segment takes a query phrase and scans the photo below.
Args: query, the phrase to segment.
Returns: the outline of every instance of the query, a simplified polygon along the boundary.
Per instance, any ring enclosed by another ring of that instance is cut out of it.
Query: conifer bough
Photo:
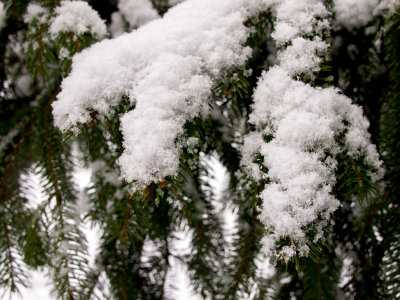
[[[185,263],[194,289],[204,298],[260,298],[290,295],[312,299],[316,288],[319,298],[337,298],[342,294],[359,296],[358,273],[367,274],[357,261],[369,251],[381,250],[379,262],[372,262],[370,270],[378,279],[373,294],[382,295],[395,289],[385,285],[384,258],[393,243],[371,243],[371,233],[377,241],[382,227],[381,216],[387,214],[397,186],[393,175],[384,177],[384,168],[392,175],[392,161],[397,153],[379,134],[389,127],[380,124],[379,110],[398,96],[397,70],[383,55],[397,52],[388,33],[398,22],[399,1],[248,0],[194,0],[178,1],[120,0],[106,11],[90,1],[42,1],[27,3],[0,3],[0,22],[3,59],[1,81],[2,141],[0,145],[2,186],[0,202],[2,225],[0,272],[2,285],[10,287],[12,292],[25,283],[25,268],[44,266],[53,280],[58,297],[65,299],[114,297],[124,299],[144,299],[163,298],[172,293],[168,284],[174,264]],[[227,170],[230,184],[220,200],[235,207],[237,227],[224,253],[224,231],[215,193],[208,185],[210,170],[203,156],[217,155]],[[83,219],[101,227],[102,243],[96,265],[90,265],[81,227]],[[71,149],[78,153],[81,161],[93,171],[88,189],[80,192],[72,178],[75,170]],[[39,176],[46,200],[36,206],[29,204],[25,181],[34,171]],[[183,227],[192,233],[189,254],[181,254],[174,249],[178,231]],[[365,87],[391,73],[391,78],[385,85],[394,92],[381,91],[374,100]],[[350,261],[357,267],[351,275],[354,281],[338,286],[346,274],[340,270],[345,261]],[[268,277],[260,271],[271,266],[264,259],[269,258],[275,267],[274,275]],[[312,288],[308,280],[316,271],[322,283]],[[100,289],[102,280],[108,284],[110,296]],[[320,270],[320,263],[331,259],[327,270]],[[387,33],[388,47],[380,41]],[[351,231],[362,230],[358,240]],[[359,46],[367,49],[361,58]],[[282,282],[286,276],[294,286]],[[383,155],[383,162],[371,138]],[[347,39],[355,35],[355,43]],[[40,150],[27,155],[33,149]]]

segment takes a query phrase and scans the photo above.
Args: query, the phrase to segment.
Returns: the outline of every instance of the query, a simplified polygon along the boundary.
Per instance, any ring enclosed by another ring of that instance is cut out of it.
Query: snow
[[[87,2],[81,1],[61,1],[60,6],[56,7],[55,10],[56,16],[51,21],[49,31],[52,36],[56,36],[62,32],[72,32],[77,35],[81,35],[85,33],[89,32],[98,38],[104,37],[107,33],[105,24],[97,12],[89,6]]]
[[[375,16],[388,13],[390,14],[395,13],[396,9],[400,8],[400,0],[381,0],[383,1],[375,0],[334,0],[334,4],[335,18],[339,25],[343,26],[349,30],[364,26],[374,18]]]
[[[336,154],[343,152],[354,158],[364,157],[366,162],[377,171],[370,178],[376,180],[382,176],[381,163],[367,131],[369,124],[363,116],[361,108],[355,105],[337,89],[314,87],[299,80],[301,78],[312,79],[319,67],[329,46],[321,37],[330,28],[326,18],[330,17],[323,0],[250,0],[221,1],[205,0],[188,0],[170,9],[163,17],[143,25],[139,29],[111,40],[105,40],[73,57],[72,73],[62,82],[62,89],[53,105],[55,124],[62,130],[78,130],[77,125],[90,121],[90,111],[96,111],[103,115],[110,115],[123,96],[127,96],[136,107],[120,117],[125,149],[118,161],[124,179],[134,183],[134,188],[139,189],[153,182],[159,182],[168,176],[175,176],[178,171],[181,148],[189,144],[183,138],[185,122],[200,114],[208,113],[207,101],[211,94],[211,89],[220,77],[235,66],[244,65],[252,50],[244,46],[250,30],[244,24],[249,17],[270,7],[276,18],[275,29],[272,36],[278,46],[277,64],[262,75],[254,92],[253,111],[249,120],[257,129],[245,136],[242,151],[242,164],[257,181],[268,177],[271,181],[260,194],[263,201],[260,219],[273,233],[265,236],[262,242],[266,255],[276,255],[287,261],[295,254],[308,255],[306,232],[312,225],[318,230],[313,242],[323,238],[323,229],[328,223],[330,215],[341,204],[331,194],[335,182]],[[265,174],[253,160],[257,152],[264,157],[263,167],[270,170]],[[275,249],[276,241],[289,237],[290,244],[280,249]],[[344,147],[338,144],[337,137],[346,130]],[[265,135],[274,137],[269,143],[264,141]],[[121,17],[115,14],[115,23]]]
[[[119,0],[118,7],[120,13],[124,16],[126,21],[130,24],[130,28],[136,28],[141,26],[157,18],[158,18],[158,13],[153,7],[152,3],[148,0]]]
[[[27,97],[33,94],[31,93],[33,92],[31,87],[32,85],[32,79],[31,75],[27,74],[24,74],[20,76],[15,80],[15,84],[18,96]]]
[[[4,7],[4,3],[0,2],[0,31],[6,24],[6,8]]]
[[[14,138],[16,137],[19,132],[19,130],[15,128],[11,129],[10,129],[6,135],[1,137],[0,142],[0,153],[4,152],[5,148],[10,144],[12,143]]]
[[[292,0],[290,1],[280,1],[279,5],[276,8],[276,24],[274,32],[272,36],[276,42],[280,45],[292,40],[301,33],[304,34],[312,34],[315,30],[319,31],[326,26],[326,21],[324,18],[328,17],[328,12],[322,2],[318,0],[300,1]],[[316,19],[317,16],[322,19]]]
[[[319,70],[319,66],[323,59],[316,53],[321,53],[325,52],[328,47],[328,44],[319,38],[312,40],[306,39],[302,37],[297,37],[292,41],[292,45],[288,46],[285,50],[278,53],[278,61],[283,68],[292,75],[301,74],[311,74],[316,71]]]
[[[376,8],[380,0],[335,0],[334,3],[335,17],[338,23],[349,29],[363,26],[367,24],[373,17],[373,13],[375,6]]]
[[[30,23],[36,20],[40,23],[45,23],[47,20],[48,10],[38,4],[34,3],[30,3],[28,4],[26,13],[24,15],[24,22],[26,23]]]
[[[272,35],[278,45],[288,43],[277,54],[277,64],[262,75],[254,92],[253,110],[249,121],[255,125],[257,130],[248,134],[244,139],[242,164],[257,181],[267,176],[271,181],[259,195],[263,201],[260,219],[272,233],[262,238],[263,249],[267,256],[280,257],[287,262],[296,254],[307,255],[309,250],[306,233],[310,226],[315,226],[317,233],[312,242],[323,238],[323,228],[327,225],[331,213],[339,207],[340,202],[331,195],[335,180],[335,173],[337,162],[334,158],[336,154],[343,152],[354,158],[365,157],[365,161],[375,169],[376,173],[370,175],[374,181],[382,176],[381,163],[376,149],[370,142],[370,137],[367,130],[370,123],[363,117],[362,109],[355,105],[336,88],[325,88],[315,87],[295,79],[304,74],[311,78],[313,73],[319,70],[319,65],[328,46],[318,35],[328,28],[327,22],[320,22],[314,36],[309,36],[314,25],[315,16],[327,16],[327,12],[323,10],[322,2],[299,0],[287,0],[279,2],[275,10],[276,16],[276,31]],[[268,172],[263,174],[258,163],[254,163],[254,156],[257,152],[264,157],[263,165]],[[276,249],[276,242],[289,237],[289,244],[280,249]],[[345,131],[345,148],[339,145],[336,138]],[[263,136],[273,136],[272,140],[264,143]],[[351,123],[346,128],[345,121]]]
[[[264,166],[268,168],[268,176],[272,182],[262,191],[263,207],[260,218],[265,225],[275,230],[273,234],[264,238],[275,241],[287,236],[300,246],[305,246],[306,242],[304,228],[316,221],[319,215],[326,219],[340,204],[331,194],[332,188],[335,183],[335,171],[337,163],[334,159],[327,159],[326,153],[336,154],[343,151],[354,157],[367,156],[366,161],[379,171],[380,165],[376,150],[370,143],[367,128],[367,124],[360,108],[352,104],[348,98],[340,94],[336,88],[315,88],[307,84],[294,80],[280,67],[275,67],[264,74],[258,84],[254,97],[254,112],[251,121],[259,124],[263,122],[259,115],[268,120],[266,128],[262,130],[261,134],[271,135],[275,138],[269,143],[252,145],[264,158]],[[341,149],[335,139],[345,128],[342,121],[349,120],[351,124],[346,135],[346,149]],[[293,245],[293,251],[285,251],[285,255],[291,254],[295,250],[299,250]],[[246,160],[243,164],[255,164]],[[280,85],[286,87],[279,90]],[[246,143],[252,142],[247,138]],[[254,133],[250,138],[254,139]],[[302,250],[307,251],[306,247]]]
[[[388,14],[393,14],[397,11],[396,10],[400,8],[400,1],[398,0],[381,0],[377,8],[374,10],[374,14],[376,15],[381,14],[385,14],[385,12],[386,10]]]
[[[53,103],[53,112],[56,126],[65,131],[78,123],[84,123],[90,120],[90,110],[95,110],[106,115],[112,111],[112,107],[117,105],[123,95],[129,95],[131,101],[136,104],[135,109],[125,114],[121,119],[125,150],[119,160],[125,180],[136,181],[138,186],[160,181],[166,176],[174,176],[177,172],[181,145],[174,142],[183,132],[184,123],[198,114],[207,107],[207,99],[211,93],[210,89],[222,72],[237,65],[242,65],[251,54],[251,50],[243,45],[250,31],[243,23],[249,16],[265,7],[261,1],[254,0],[250,1],[239,0],[233,1],[192,0],[183,2],[168,11],[163,18],[144,25],[137,30],[114,39],[101,42],[73,57],[72,73],[64,80],[57,101]]]
[[[115,38],[125,33],[125,26],[123,18],[120,12],[113,12],[111,15],[111,23],[109,27],[109,30],[111,34],[111,37]]]

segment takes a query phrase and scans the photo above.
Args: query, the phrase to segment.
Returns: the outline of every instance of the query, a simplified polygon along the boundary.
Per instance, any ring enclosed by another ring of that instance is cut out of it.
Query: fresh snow
[[[105,23],[100,17],[97,11],[96,11],[89,6],[87,2],[81,1],[61,1],[60,6],[56,7],[55,11],[56,15],[51,21],[49,32],[50,32],[52,36],[56,36],[62,32],[71,32],[77,35],[81,35],[89,31],[94,36],[98,38],[104,37],[107,33]]]
[[[111,40],[106,40],[93,46],[74,57],[71,74],[64,80],[57,101],[53,103],[53,113],[55,117],[55,124],[62,130],[70,129],[78,123],[90,121],[90,110],[94,110],[106,115],[112,111],[112,107],[117,105],[123,95],[128,95],[136,107],[121,118],[125,150],[119,160],[125,180],[137,182],[138,187],[160,181],[167,176],[173,176],[177,174],[181,144],[175,142],[183,132],[183,124],[207,108],[207,99],[211,94],[211,88],[223,71],[238,65],[243,65],[251,53],[251,49],[243,46],[250,30],[243,24],[251,15],[265,7],[261,1],[229,0],[222,1],[206,0],[190,0],[182,3],[169,10],[164,17],[147,24],[132,32]]]
[[[373,13],[379,2],[379,0],[334,0],[335,17],[339,24],[349,29],[366,25],[373,17]]]
[[[45,8],[38,4],[34,3],[30,3],[28,4],[26,13],[24,15],[24,22],[26,23],[30,23],[36,20],[40,23],[44,23],[47,21],[47,17],[49,13],[49,11]]]
[[[126,95],[136,107],[120,117],[125,149],[118,161],[124,179],[134,183],[134,188],[142,188],[152,182],[161,182],[165,177],[177,175],[181,148],[188,144],[183,138],[184,124],[199,114],[208,113],[207,99],[219,77],[234,67],[243,65],[252,53],[250,48],[243,46],[251,30],[243,24],[249,17],[270,8],[276,19],[272,37],[279,48],[276,65],[263,73],[254,92],[254,104],[250,120],[257,130],[246,135],[242,149],[242,164],[257,181],[268,177],[271,181],[260,194],[263,201],[260,219],[272,233],[265,236],[262,242],[266,253],[278,256],[288,261],[296,254],[308,255],[306,232],[311,225],[318,231],[312,242],[323,238],[323,228],[328,225],[330,215],[340,204],[331,194],[335,182],[336,154],[343,152],[355,159],[362,158],[377,171],[370,178],[376,180],[382,176],[379,157],[375,148],[369,141],[368,122],[363,116],[361,108],[355,105],[336,88],[320,88],[304,83],[300,79],[312,80],[320,65],[329,46],[321,37],[330,30],[329,13],[321,0],[188,0],[167,11],[162,19],[157,19],[128,34],[124,34],[112,40],[105,40],[74,56],[71,74],[62,82],[62,89],[53,105],[55,124],[62,130],[78,130],[78,125],[90,121],[90,112],[95,111],[108,116]],[[264,173],[253,160],[256,153],[261,153],[268,173]],[[276,242],[289,237],[290,244],[276,250]],[[346,130],[343,148],[335,139]],[[114,15],[113,22],[120,22],[121,15]],[[273,137],[271,141],[264,142],[265,135]]]
[[[136,28],[145,24],[159,17],[157,11],[153,7],[152,3],[148,0],[119,0],[118,7],[119,11],[125,18],[125,19],[129,24],[131,28]]]
[[[388,13],[390,14],[395,13],[396,9],[400,8],[400,0],[334,0],[334,6],[335,18],[338,24],[350,30],[356,28],[364,26],[372,20],[375,16]]]
[[[242,164],[254,179],[259,180],[268,177],[271,181],[260,194],[263,201],[260,219],[272,233],[265,236],[262,241],[264,251],[269,255],[276,256],[288,261],[296,254],[307,255],[309,251],[306,234],[308,227],[314,225],[317,230],[313,243],[323,238],[323,228],[327,225],[331,213],[335,211],[341,203],[331,195],[335,180],[335,172],[337,165],[334,155],[344,151],[353,158],[364,156],[367,163],[378,172],[370,176],[375,180],[382,176],[381,163],[375,147],[370,143],[368,131],[369,122],[362,116],[362,109],[355,105],[336,88],[317,88],[293,78],[303,74],[312,78],[312,73],[319,70],[319,65],[328,46],[318,35],[328,28],[328,23],[321,21],[316,26],[314,17],[329,15],[320,1],[298,0],[286,0],[279,2],[275,10],[276,20],[275,31],[272,35],[278,45],[288,43],[290,45],[277,52],[278,64],[262,75],[254,92],[253,110],[249,121],[255,125],[258,131],[249,133],[244,139]],[[345,149],[341,148],[335,138],[345,130],[344,121],[350,122],[345,137]],[[264,158],[263,164],[269,172],[263,173],[258,164],[253,162],[255,153],[261,154]],[[290,243],[280,249],[276,249],[276,242],[288,237]],[[308,38],[314,25],[318,28],[313,37]],[[273,137],[271,141],[264,143],[264,137]],[[328,151],[332,156],[326,157]]]

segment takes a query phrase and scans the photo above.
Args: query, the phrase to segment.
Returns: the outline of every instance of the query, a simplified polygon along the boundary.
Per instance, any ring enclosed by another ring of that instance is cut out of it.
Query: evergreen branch
[[[18,288],[16,288],[16,284],[14,266],[14,258],[12,254],[11,247],[11,245],[9,235],[8,225],[5,217],[3,217],[3,225],[5,236],[7,251],[6,250],[7,253],[9,265],[10,274],[11,282],[11,287],[10,285],[11,291],[13,291]]]
[[[80,44],[79,43],[78,38],[75,39],[75,35],[74,32],[71,31],[70,33],[71,35],[71,39],[72,39],[77,50],[77,52],[81,52],[82,50],[82,48]]]
[[[24,132],[21,136],[17,143],[14,147],[11,157],[7,164],[5,168],[4,174],[2,178],[0,192],[0,204],[4,203],[5,199],[8,195],[7,189],[6,184],[7,186],[8,179],[11,174],[11,169],[13,164],[16,159],[23,142],[30,133],[32,131],[33,123],[30,123],[27,127]]]
[[[192,223],[193,220],[189,213],[187,209],[183,198],[179,193],[174,185],[170,185],[172,186],[171,189],[178,200],[180,204],[185,217],[189,223]],[[200,224],[199,226],[199,222],[195,222],[196,225],[195,226],[197,235],[198,235],[200,241],[204,240],[203,239],[203,232],[201,226]]]
[[[164,238],[165,246],[165,250],[163,256],[163,258],[166,264],[166,269],[163,275],[162,282],[162,287],[161,292],[160,299],[164,299],[164,295],[166,287],[166,282],[169,266],[169,255],[170,257],[168,238],[168,233]]]
[[[117,252],[116,245],[117,240],[115,239],[114,238],[113,245],[113,254],[116,262],[117,276],[119,285],[119,289],[122,295],[122,299],[124,300],[128,300],[128,297],[123,279],[121,270],[118,263],[119,259],[119,256]]]
[[[42,74],[45,70],[45,68],[43,60],[43,33],[45,29],[44,24],[42,24],[40,25],[39,34],[39,63],[40,69],[42,72]]]
[[[57,205],[60,206],[62,205],[62,197],[59,188],[52,160],[52,153],[49,140],[49,122],[48,118],[50,117],[49,114],[49,107],[50,103],[44,107],[44,134],[46,153],[47,163],[52,181],[54,189],[54,191],[57,201]]]
[[[121,239],[123,243],[126,243],[127,239],[127,233],[130,216],[132,201],[132,197],[129,197],[128,200],[127,205],[125,211],[125,218],[123,226],[121,232]]]
[[[86,293],[84,298],[88,300],[90,300],[92,296],[94,293],[96,285],[99,283],[99,278],[101,273],[100,272],[96,272],[92,275],[91,282],[91,283],[88,289],[88,292]]]
[[[365,199],[367,196],[368,191],[367,190],[363,183],[363,180],[360,173],[357,168],[353,159],[349,154],[348,157],[351,163],[352,167],[352,168],[354,172],[357,176],[358,181],[360,189],[361,191],[362,189],[362,194]]]
[[[232,290],[232,295],[235,295],[239,286],[243,273],[245,269],[249,268],[250,263],[248,260],[248,255],[252,244],[251,243],[254,239],[254,232],[256,224],[257,213],[254,209],[252,218],[250,223],[250,227],[247,235],[245,239],[244,247],[240,255],[241,259],[239,266],[236,272],[235,273],[234,280],[234,284]]]

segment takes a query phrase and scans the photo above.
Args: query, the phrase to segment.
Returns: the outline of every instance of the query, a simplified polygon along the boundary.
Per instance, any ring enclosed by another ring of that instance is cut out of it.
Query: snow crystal
[[[61,1],[60,6],[55,8],[56,16],[52,19],[49,31],[53,36],[57,36],[61,32],[72,32],[77,35],[81,35],[87,32],[92,33],[95,37],[100,38],[104,37],[106,34],[106,27],[104,22],[96,11],[89,6],[87,2],[81,1]]]
[[[118,7],[120,13],[124,16],[126,21],[130,24],[130,28],[136,28],[157,18],[158,18],[158,13],[153,7],[152,3],[148,0],[119,0]]]
[[[243,24],[245,20],[254,13],[264,8],[262,1],[256,0],[249,1],[241,0],[232,1],[188,0],[168,11],[162,19],[158,19],[142,26],[137,30],[111,40],[105,40],[73,57],[72,73],[64,80],[57,101],[53,103],[53,113],[55,117],[55,123],[60,129],[67,130],[77,123],[83,123],[90,120],[90,110],[95,110],[103,114],[108,114],[113,106],[117,105],[122,95],[129,95],[132,102],[136,104],[135,109],[125,114],[121,119],[125,150],[119,160],[124,178],[130,181],[136,181],[139,186],[158,181],[169,175],[176,175],[181,145],[177,145],[175,141],[183,132],[183,123],[205,110],[207,99],[211,93],[210,89],[222,71],[244,63],[252,51],[244,45],[250,30]]]
[[[4,6],[4,3],[0,2],[0,30],[5,26],[6,22],[6,10]]]
[[[47,20],[48,10],[38,4],[34,3],[29,3],[26,13],[24,15],[24,21],[25,23],[29,23],[35,20],[35,19],[40,23],[45,23]]]
[[[373,18],[373,14],[374,10],[379,4],[379,0],[334,0],[335,18],[339,24],[349,29],[360,27],[365,25]]]

